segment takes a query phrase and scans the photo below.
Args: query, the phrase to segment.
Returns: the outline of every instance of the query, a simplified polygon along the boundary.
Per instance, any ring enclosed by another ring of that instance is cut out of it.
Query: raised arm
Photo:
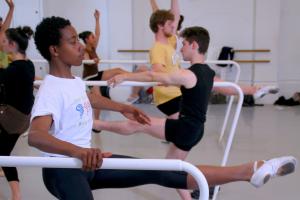
[[[179,20],[180,20],[180,11],[179,4],[178,0],[171,0],[171,12],[173,13],[174,17],[174,24],[175,26],[173,34],[176,34],[177,29]]]
[[[14,9],[14,5],[13,0],[5,0],[8,6],[9,6],[9,10],[6,17],[4,22],[2,26],[0,31],[4,33],[9,27],[11,23],[13,15]]]
[[[95,21],[95,36],[96,44],[95,48],[97,48],[100,38],[100,12],[97,10],[96,9],[94,13]]]
[[[2,39],[3,35],[5,32],[9,27],[11,23],[13,15],[14,9],[14,4],[12,0],[5,0],[8,6],[9,6],[9,10],[5,19],[1,27],[0,32],[0,39]],[[2,48],[2,43],[0,43],[0,50],[2,50],[3,46]]]
[[[150,0],[151,8],[152,8],[152,12],[154,12],[158,10],[159,8],[157,4],[156,0]]]

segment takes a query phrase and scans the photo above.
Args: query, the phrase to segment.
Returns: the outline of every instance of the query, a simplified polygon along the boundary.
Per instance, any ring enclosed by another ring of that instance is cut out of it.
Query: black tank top
[[[192,72],[196,75],[197,79],[197,83],[193,88],[187,89],[183,86],[180,88],[182,93],[181,108],[180,114],[180,118],[182,117],[186,118],[187,117],[192,120],[197,120],[194,122],[199,122],[204,123],[206,120],[206,115],[208,104],[209,97],[213,86],[213,81],[215,74],[215,73],[208,65],[204,64],[195,64],[188,68]]]
[[[0,100],[0,101],[4,100],[6,104],[8,104],[12,106],[25,114],[30,114],[34,102],[33,89],[33,85],[35,76],[35,72],[33,63],[29,60],[18,60],[10,63],[8,67],[3,71],[4,75],[3,80],[0,80],[0,82],[3,82],[5,87],[5,99]]]

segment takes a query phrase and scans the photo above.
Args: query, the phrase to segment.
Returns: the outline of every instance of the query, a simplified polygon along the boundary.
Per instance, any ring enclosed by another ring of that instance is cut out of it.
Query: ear
[[[59,55],[57,49],[57,47],[53,45],[52,45],[50,46],[49,47],[49,51],[52,56],[57,57]]]
[[[9,39],[8,44],[12,50],[13,51],[18,51],[19,47],[17,43],[14,41],[10,41]]]
[[[12,46],[10,47],[17,48],[18,47],[17,43],[15,41],[9,40],[8,39],[8,44]]]
[[[163,28],[164,26],[160,24],[157,25],[158,30]]]
[[[195,41],[192,42],[192,47],[193,49],[197,49],[198,51],[199,46],[197,42]]]

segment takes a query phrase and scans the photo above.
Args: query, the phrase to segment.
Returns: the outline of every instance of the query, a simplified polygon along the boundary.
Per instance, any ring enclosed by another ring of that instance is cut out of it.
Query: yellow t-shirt
[[[9,63],[9,59],[7,53],[6,53],[2,51],[0,51],[0,68],[6,68],[7,67]]]
[[[155,64],[159,64],[163,65],[165,73],[169,73],[178,70],[180,67],[180,60],[179,60],[175,50],[176,48],[176,36],[174,35],[169,38],[168,39],[168,44],[164,44],[157,42],[155,42],[153,47],[150,50],[150,61],[151,65]],[[181,91],[180,91],[179,87],[171,86],[166,87],[164,86],[155,86],[153,92],[154,102],[157,106],[164,103],[181,95]]]

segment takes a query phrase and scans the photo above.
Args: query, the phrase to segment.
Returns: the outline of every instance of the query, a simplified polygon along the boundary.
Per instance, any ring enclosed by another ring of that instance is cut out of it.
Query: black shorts
[[[102,80],[103,72],[104,71],[100,71],[96,74],[91,76],[86,77],[85,80],[90,81],[100,81]],[[100,85],[99,90],[102,96],[109,98],[110,98],[109,93],[109,87],[105,86],[101,86]]]
[[[179,112],[180,108],[181,96],[177,96],[179,97],[176,97],[168,101],[157,106],[158,109],[166,115],[169,116],[174,114],[178,112]]]
[[[168,119],[166,120],[165,129],[165,136],[167,141],[171,142],[177,147],[182,150],[186,151],[190,151],[195,145],[199,143],[203,136],[204,130],[204,124],[202,123],[196,122],[193,120],[191,120],[187,117],[181,117],[181,118],[174,120],[176,119]]]

